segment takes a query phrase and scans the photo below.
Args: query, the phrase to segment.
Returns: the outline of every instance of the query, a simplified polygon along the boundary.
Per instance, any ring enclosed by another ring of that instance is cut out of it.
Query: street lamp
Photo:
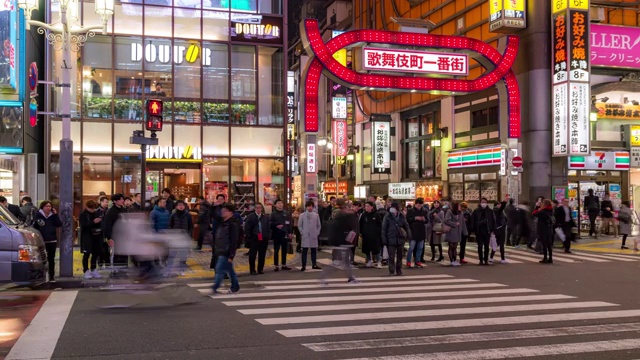
[[[331,139],[321,138],[317,140],[317,146],[326,146],[327,149],[331,150],[335,145],[336,150],[332,152],[334,156],[334,174],[336,186],[336,198],[338,197],[339,191],[339,178],[338,155],[338,144]]]
[[[60,212],[62,224],[60,247],[60,277],[73,277],[73,195],[73,144],[71,138],[71,115],[70,111],[71,95],[71,85],[70,81],[71,73],[74,64],[71,60],[71,53],[79,51],[89,37],[93,37],[96,30],[101,30],[103,35],[107,35],[107,25],[108,19],[114,12],[114,0],[95,0],[95,12],[100,15],[102,20],[100,25],[84,26],[80,23],[78,12],[78,0],[52,0],[52,3],[60,3],[60,22],[48,24],[39,21],[31,20],[31,12],[39,9],[38,0],[18,0],[18,7],[25,10],[26,24],[26,29],[30,29],[30,25],[38,26],[37,32],[44,35],[49,43],[56,50],[62,51],[61,82],[53,85],[61,88],[61,100],[57,115],[62,118],[62,137],[60,144]]]

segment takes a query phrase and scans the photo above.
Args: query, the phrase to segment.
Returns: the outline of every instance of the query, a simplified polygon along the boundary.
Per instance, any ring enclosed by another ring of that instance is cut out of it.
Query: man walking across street
[[[570,249],[573,235],[572,232],[572,228],[576,226],[571,216],[571,210],[569,207],[569,199],[565,198],[562,202],[562,205],[558,206],[554,211],[554,215],[557,229],[559,229],[564,236],[563,242],[564,246],[564,253],[571,253]],[[563,237],[559,236],[561,239]]]
[[[588,215],[590,224],[589,231],[589,236],[595,236],[597,239],[598,233],[595,223],[596,219],[599,214],[600,210],[600,201],[598,197],[594,195],[593,189],[588,189],[588,196],[585,197],[584,204],[585,213]]]
[[[235,208],[232,204],[224,204],[221,208],[221,222],[217,228],[214,242],[215,244],[214,251],[217,258],[216,265],[216,274],[212,290],[216,295],[226,273],[231,281],[231,287],[229,293],[237,293],[240,288],[239,282],[233,266],[233,261],[238,247],[240,230],[240,225],[234,216]]]

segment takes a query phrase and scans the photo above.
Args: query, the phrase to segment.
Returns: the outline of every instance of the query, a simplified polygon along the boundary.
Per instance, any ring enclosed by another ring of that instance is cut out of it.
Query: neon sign
[[[363,47],[362,66],[363,70],[386,71],[393,71],[417,73],[427,73],[464,76],[468,75],[468,56],[465,54],[459,54],[436,52],[416,51]]]

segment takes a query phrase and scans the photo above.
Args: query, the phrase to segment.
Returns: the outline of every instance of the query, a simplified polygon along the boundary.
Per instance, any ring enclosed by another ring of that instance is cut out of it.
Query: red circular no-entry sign
[[[512,165],[517,168],[519,168],[523,166],[523,161],[522,157],[518,156],[516,156],[512,158]]]

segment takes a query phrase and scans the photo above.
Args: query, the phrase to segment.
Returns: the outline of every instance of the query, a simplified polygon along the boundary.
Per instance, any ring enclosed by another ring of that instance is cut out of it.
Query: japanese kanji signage
[[[412,200],[416,198],[416,184],[413,182],[408,182],[404,183],[388,183],[388,194],[391,198],[396,199]]]
[[[630,145],[633,147],[640,147],[640,126],[638,125],[631,125],[630,128]]]
[[[526,0],[490,0],[489,3],[490,23],[489,27],[491,32],[510,32],[526,28]]]
[[[391,173],[390,152],[390,122],[386,121],[374,121],[372,124],[372,151],[373,173],[384,173],[388,174]]]
[[[630,158],[630,167],[633,168],[640,168],[640,147],[631,147]]]
[[[640,105],[634,105],[631,103],[626,104],[604,103],[596,103],[596,107],[598,110],[597,117],[600,118],[612,119],[629,120],[640,120]]]
[[[634,68],[640,67],[640,28],[634,27],[615,26],[593,23],[590,29],[590,58],[592,66]]]
[[[558,0],[552,2],[552,72],[553,152],[553,156],[580,155],[590,154],[590,125],[591,97],[590,92],[589,19],[589,4],[587,0]]]
[[[346,119],[347,117],[347,101],[346,97],[333,97],[332,100],[332,115],[333,119]]]
[[[363,47],[362,66],[363,70],[384,71],[393,71],[419,73],[425,73],[455,75],[463,76],[468,75],[468,57],[466,54],[435,52],[381,48]]]
[[[322,186],[323,190],[323,192],[327,193],[336,194],[336,185],[335,181],[330,181],[332,182],[324,182]],[[346,181],[339,181],[338,185],[339,187],[339,194],[346,194],[348,191],[348,185]]]
[[[307,173],[316,173],[317,169],[316,164],[316,144],[314,143],[308,143],[307,146],[306,159],[307,163],[306,170]]]
[[[347,125],[346,120],[334,120],[332,126],[332,134],[333,140],[336,145],[333,151],[338,156],[346,156],[348,153]]]

